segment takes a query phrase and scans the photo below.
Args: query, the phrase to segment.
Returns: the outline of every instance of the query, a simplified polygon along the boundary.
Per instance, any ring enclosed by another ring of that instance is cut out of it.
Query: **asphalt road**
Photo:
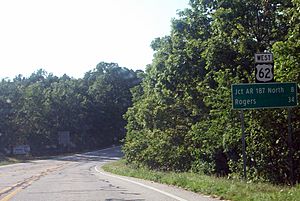
[[[122,155],[119,147],[96,151],[83,154],[77,154],[72,156],[55,158],[51,159],[31,161],[30,162],[4,166],[0,167],[0,201],[91,201],[214,201],[214,199],[194,193],[189,192],[182,189],[133,178],[116,176],[102,171],[101,166],[107,162],[119,159]]]

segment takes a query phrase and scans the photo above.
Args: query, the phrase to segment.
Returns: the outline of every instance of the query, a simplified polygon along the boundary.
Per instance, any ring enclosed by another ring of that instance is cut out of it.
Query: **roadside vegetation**
[[[208,175],[215,175],[229,177],[242,177],[243,170],[240,111],[232,109],[231,90],[231,84],[255,82],[255,67],[254,54],[260,52],[272,52],[274,56],[275,82],[296,82],[300,87],[300,11],[300,0],[190,0],[190,6],[178,13],[178,18],[172,20],[170,35],[155,39],[151,45],[155,53],[152,64],[148,66],[141,84],[133,88],[133,106],[129,108],[125,116],[128,122],[124,150],[126,160],[135,165],[156,170],[190,172],[202,172]],[[264,109],[244,111],[246,132],[247,175],[249,180],[284,184],[300,182],[300,108],[291,108],[292,118],[292,144],[288,144],[288,128],[287,109]]]
[[[251,182],[246,182],[236,179],[230,179],[219,177],[209,176],[198,173],[186,172],[182,173],[176,172],[164,172],[152,170],[145,168],[139,168],[130,164],[126,164],[124,160],[118,161],[104,165],[102,168],[106,171],[116,174],[144,179],[176,186],[195,192],[223,200],[242,201],[298,201],[300,196],[300,184],[294,187],[275,185],[269,183]]]
[[[24,157],[23,159],[11,157],[7,157],[1,154],[0,155],[0,166],[12,164],[17,163],[24,162]]]
[[[73,151],[91,150],[108,146],[119,142],[125,135],[125,131],[124,127],[126,123],[122,116],[132,104],[131,100],[132,96],[129,89],[139,84],[141,80],[138,76],[139,71],[134,71],[123,67],[119,67],[117,63],[109,63],[101,62],[92,70],[86,73],[83,78],[77,79],[65,75],[58,77],[41,69],[33,73],[30,77],[17,76],[13,79],[2,79],[0,82],[0,153],[6,154],[12,151],[15,146],[22,145],[30,145],[32,155],[50,155],[57,154],[68,151]],[[58,132],[67,131],[70,135],[70,140],[67,147],[59,144],[59,137]]]

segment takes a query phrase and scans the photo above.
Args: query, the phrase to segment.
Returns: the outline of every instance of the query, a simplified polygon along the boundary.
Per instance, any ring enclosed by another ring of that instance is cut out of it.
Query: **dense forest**
[[[231,85],[237,83],[254,83],[254,54],[261,52],[272,52],[274,56],[275,74],[275,82],[297,82],[299,88],[300,78],[300,0],[190,0],[188,8],[178,12],[178,17],[172,20],[170,35],[154,39],[151,45],[155,53],[152,64],[148,66],[140,84],[132,89],[133,99],[133,104],[124,116],[127,120],[125,144],[123,148],[127,162],[155,169],[170,171],[191,171],[235,178],[240,178],[243,172],[240,111],[231,109]],[[265,109],[244,111],[245,116],[247,167],[248,180],[270,181],[276,183],[293,183],[300,180],[300,108],[291,108],[292,118],[292,149],[288,150],[288,136],[287,109]],[[291,157],[294,164],[289,165]]]
[[[27,78],[20,75],[11,80],[7,79],[3,79],[0,83],[0,153],[10,153],[14,147],[20,145],[30,145],[32,155],[39,155],[50,154],[68,151],[76,151],[100,148],[114,144],[118,144],[120,140],[124,138],[125,132],[124,127],[126,123],[122,116],[132,104],[131,100],[132,96],[129,89],[137,85],[141,82],[141,78],[138,78],[139,71],[135,71],[120,67],[115,63],[106,63],[102,62],[97,65],[95,69],[86,73],[82,79],[75,79],[65,75],[58,77],[48,73],[41,69],[35,72]],[[66,144],[60,145],[58,133],[63,131],[69,133],[70,139],[70,144]]]

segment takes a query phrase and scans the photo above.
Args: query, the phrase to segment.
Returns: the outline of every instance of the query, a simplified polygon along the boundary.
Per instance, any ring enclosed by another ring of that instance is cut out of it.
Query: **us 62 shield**
[[[272,64],[256,64],[255,69],[255,77],[256,83],[263,83],[270,82],[274,82],[274,65]]]

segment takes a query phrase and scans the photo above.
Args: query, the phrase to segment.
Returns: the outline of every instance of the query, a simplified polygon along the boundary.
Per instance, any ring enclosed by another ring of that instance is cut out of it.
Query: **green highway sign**
[[[270,108],[297,107],[297,83],[254,83],[252,84],[232,84],[232,105],[233,109],[249,109]]]

